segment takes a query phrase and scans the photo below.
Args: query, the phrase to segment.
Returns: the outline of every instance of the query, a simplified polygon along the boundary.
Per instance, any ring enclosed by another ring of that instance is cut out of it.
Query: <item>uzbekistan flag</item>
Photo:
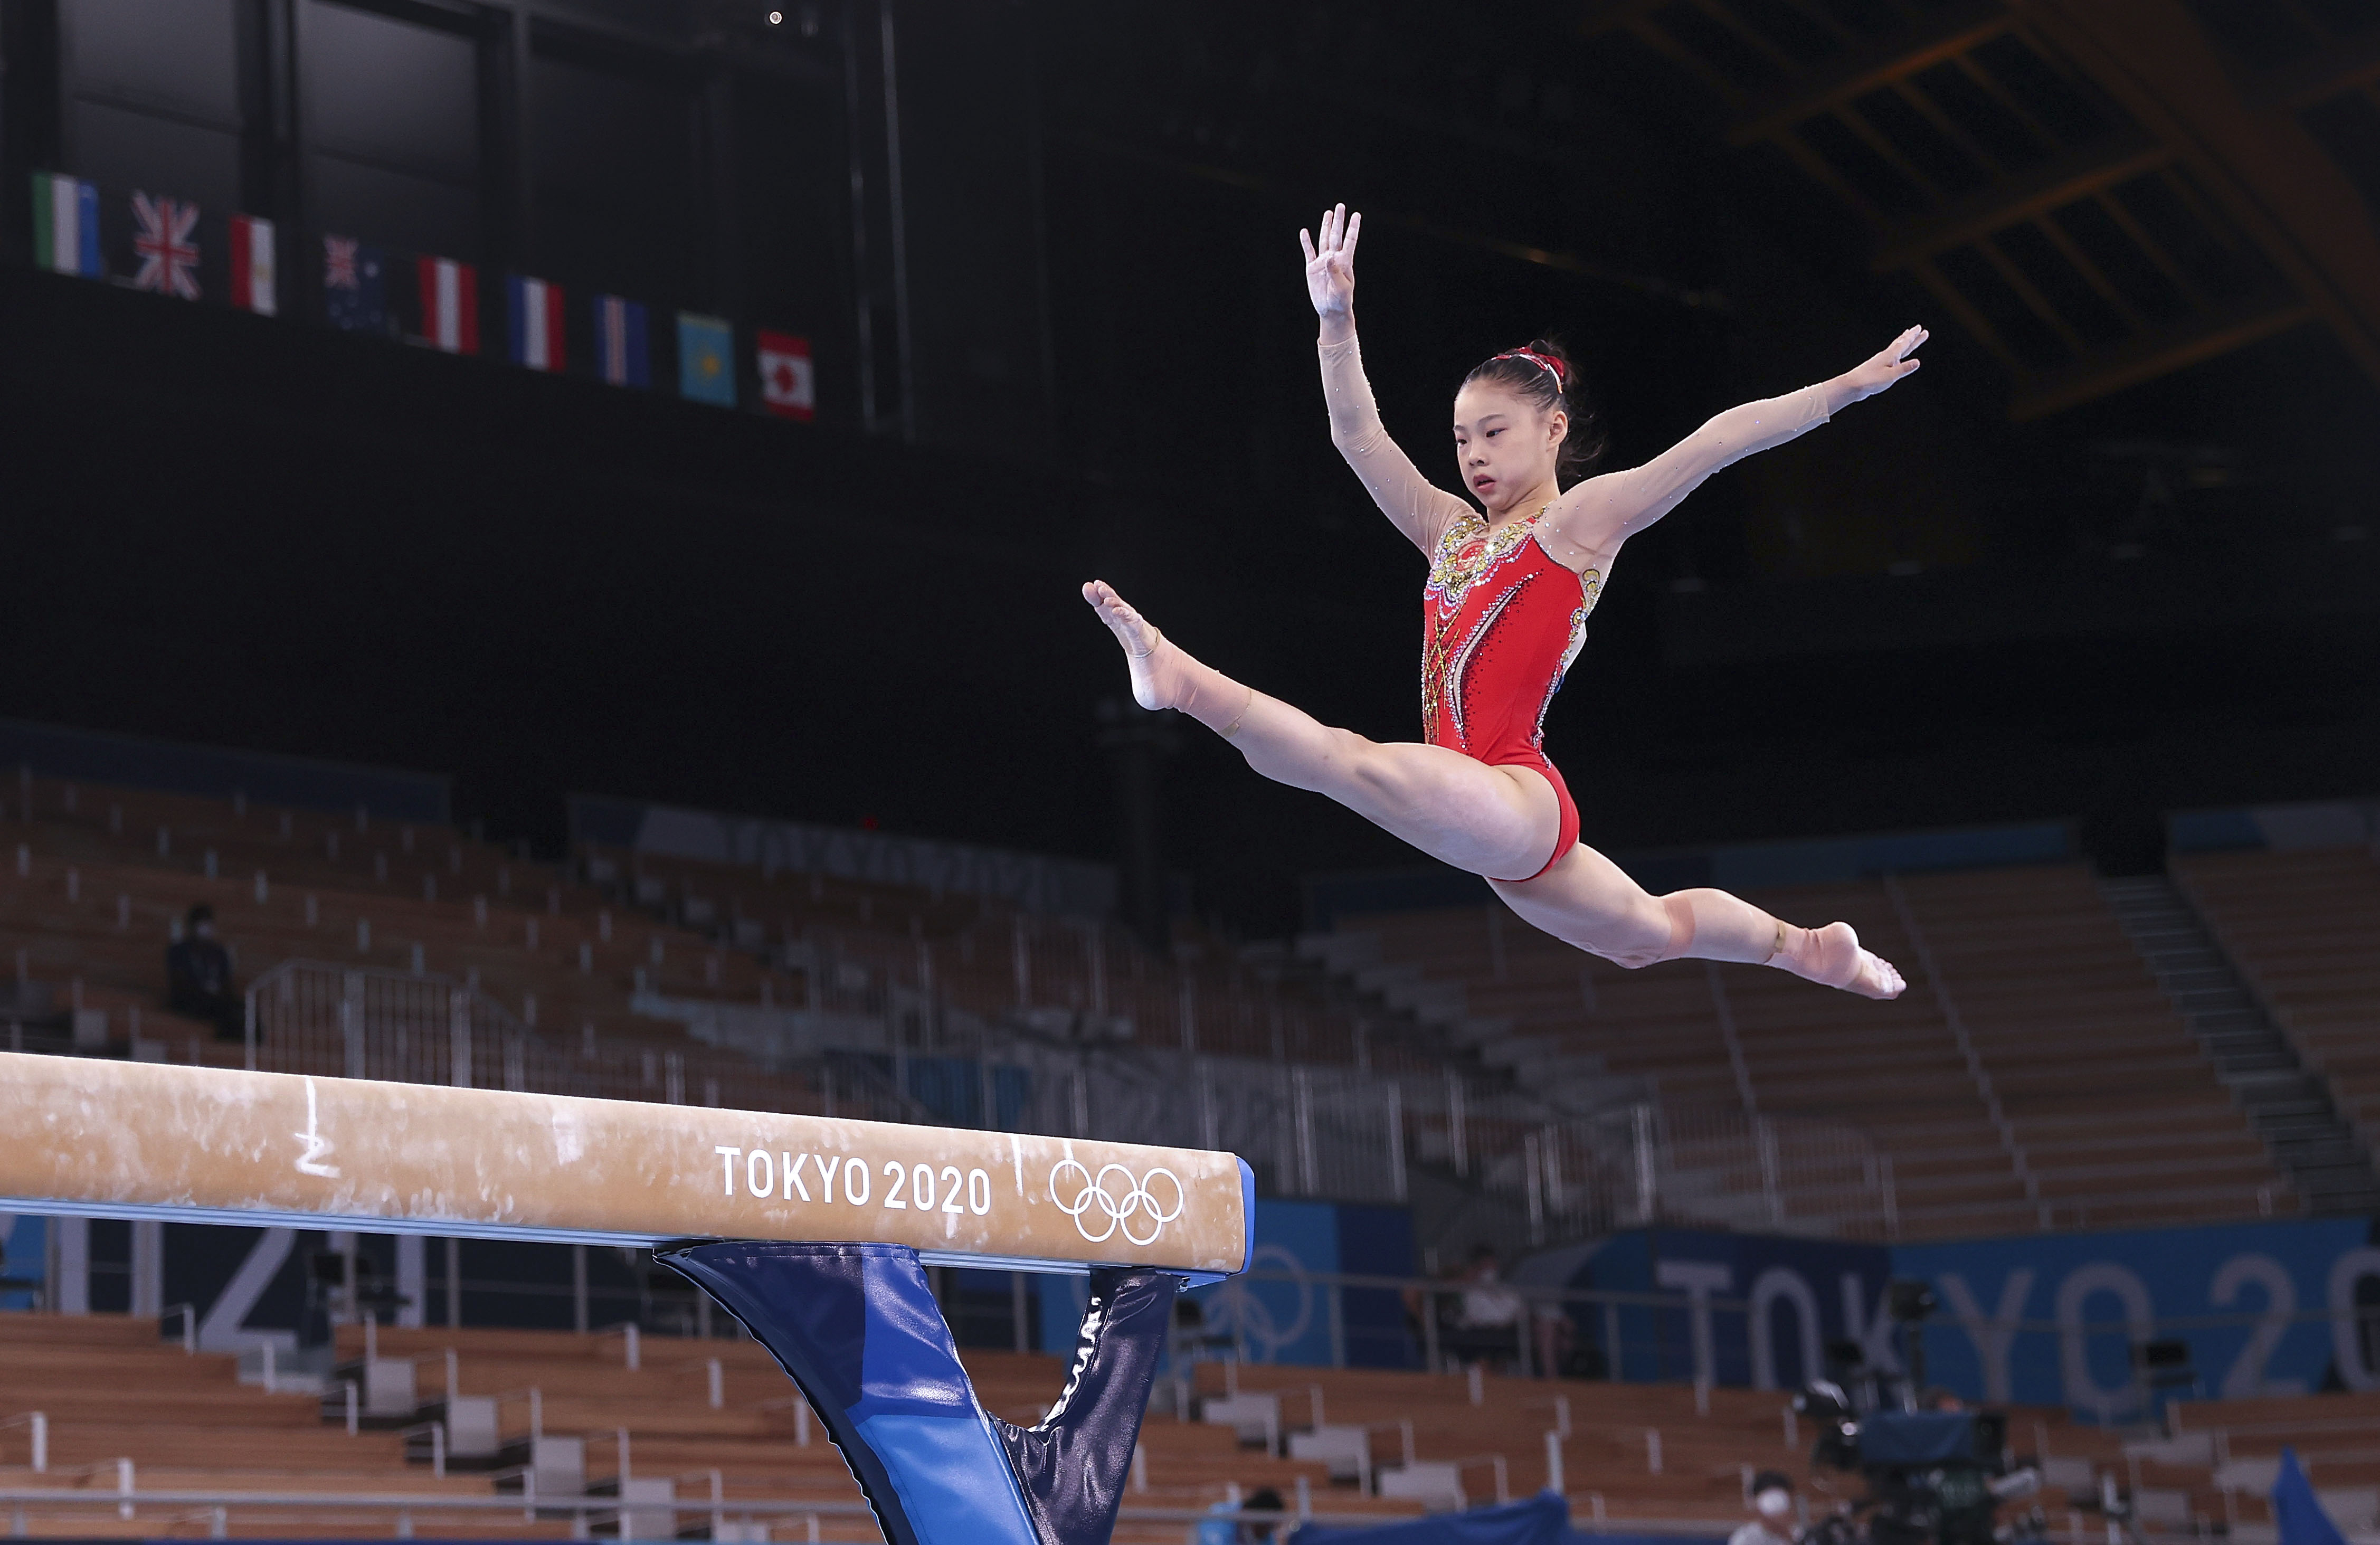
[[[685,398],[733,408],[737,400],[733,328],[724,319],[681,311],[678,315],[680,394]]]
[[[268,317],[276,314],[275,231],[272,221],[236,213],[229,221],[232,280],[231,305]]]
[[[602,380],[612,384],[642,388],[650,384],[648,314],[645,305],[613,295],[597,296],[594,308],[598,372]]]
[[[55,174],[37,172],[31,177],[35,261],[40,267],[53,272],[94,277],[104,274],[100,247],[98,194],[94,184]]]
[[[479,351],[476,269],[471,265],[431,255],[417,259],[420,300],[421,332],[425,340],[443,352],[476,355]]]
[[[808,421],[815,418],[815,383],[809,340],[804,337],[762,330],[757,333],[758,358],[763,403],[771,413]]]
[[[506,276],[510,351],[513,363],[540,371],[558,372],[565,368],[565,351],[564,293],[561,287],[538,279],[518,275]]]

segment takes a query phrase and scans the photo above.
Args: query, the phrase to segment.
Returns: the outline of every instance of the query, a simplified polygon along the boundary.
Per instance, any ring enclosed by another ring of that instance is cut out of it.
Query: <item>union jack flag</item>
[[[158,198],[136,191],[132,196],[133,212],[138,227],[133,244],[140,263],[132,280],[134,287],[170,294],[190,301],[201,298],[197,274],[200,251],[193,236],[200,213],[195,203],[169,198]]]
[[[326,262],[324,281],[325,288],[355,290],[358,287],[358,277],[357,266],[358,243],[357,239],[326,235],[324,241]]]

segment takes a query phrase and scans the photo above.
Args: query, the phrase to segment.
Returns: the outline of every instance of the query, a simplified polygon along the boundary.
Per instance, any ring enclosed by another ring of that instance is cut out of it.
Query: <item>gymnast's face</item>
[[[1549,499],[1557,490],[1557,468],[1560,447],[1567,430],[1567,417],[1560,409],[1543,410],[1506,386],[1488,382],[1466,383],[1454,399],[1453,433],[1463,485],[1491,517],[1501,515],[1525,501]]]

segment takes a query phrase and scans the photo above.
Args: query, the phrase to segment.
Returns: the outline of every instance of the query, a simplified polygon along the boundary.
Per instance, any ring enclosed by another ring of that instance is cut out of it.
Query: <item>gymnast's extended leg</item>
[[[1880,1000],[1898,997],[1906,984],[1892,965],[1861,946],[1851,925],[1838,921],[1815,930],[1793,926],[1724,891],[1701,887],[1654,897],[1604,855],[1583,845],[1575,846],[1544,874],[1524,882],[1489,882],[1517,915],[1555,938],[1630,968],[1682,957],[1772,966],[1810,980]]]
[[[1128,659],[1135,698],[1144,708],[1175,708],[1227,737],[1257,772],[1277,782],[1327,796],[1440,861],[1480,875],[1533,874],[1544,865],[1556,839],[1560,816],[1549,784],[1525,772],[1490,767],[1448,748],[1418,743],[1381,743],[1322,724],[1302,711],[1236,682],[1193,658],[1164,637],[1102,581],[1084,586],[1084,595],[1115,634]]]
[[[1631,967],[1684,956],[1772,965],[1810,979],[1882,999],[1899,994],[1901,979],[1888,964],[1861,948],[1846,923],[1812,931],[1789,925],[1724,892],[1698,889],[1655,899],[1604,857],[1581,845],[1531,881],[1512,882],[1496,876],[1536,873],[1553,845],[1560,822],[1550,784],[1525,770],[1489,767],[1448,748],[1416,743],[1378,743],[1321,723],[1198,662],[1158,632],[1104,582],[1092,582],[1084,592],[1126,652],[1135,700],[1148,708],[1176,708],[1232,740],[1254,770],[1275,781],[1326,795],[1434,858],[1485,877],[1521,918],[1565,943]]]

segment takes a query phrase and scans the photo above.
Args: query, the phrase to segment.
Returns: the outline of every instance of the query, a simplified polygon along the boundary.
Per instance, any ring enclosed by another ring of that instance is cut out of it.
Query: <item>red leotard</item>
[[[1585,639],[1585,623],[1599,594],[1600,575],[1592,569],[1580,574],[1556,563],[1533,535],[1538,516],[1492,530],[1479,514],[1466,510],[1439,538],[1423,599],[1424,642],[1421,680],[1424,738],[1492,766],[1524,765],[1545,776],[1556,797],[1560,819],[1552,853],[1531,880],[1549,870],[1578,840],[1579,816],[1563,779],[1541,748],[1544,715]]]
[[[1425,739],[1495,766],[1528,766],[1546,777],[1555,793],[1560,816],[1557,842],[1540,875],[1576,844],[1579,818],[1565,784],[1540,747],[1543,715],[1583,641],[1585,622],[1599,593],[1602,573],[1565,568],[1534,537],[1546,513],[1491,530],[1483,516],[1464,500],[1432,485],[1385,432],[1363,373],[1358,345],[1352,333],[1336,342],[1318,341],[1333,441],[1385,515],[1432,563],[1424,600],[1423,716]],[[1839,379],[1779,397],[1747,403],[1716,415],[1687,438],[1640,467],[1601,475],[1574,486],[1561,497],[1572,529],[1558,532],[1569,545],[1606,565],[1625,537],[1659,518],[1712,473],[1760,449],[1786,443],[1828,419],[1852,390]]]

